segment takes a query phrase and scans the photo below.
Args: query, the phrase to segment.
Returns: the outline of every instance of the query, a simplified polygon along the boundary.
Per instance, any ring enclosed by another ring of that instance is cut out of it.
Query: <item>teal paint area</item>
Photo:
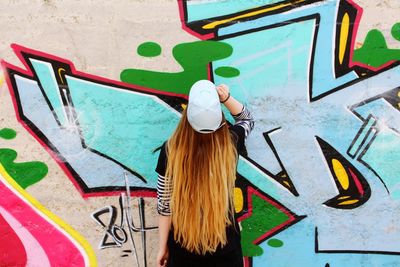
[[[156,97],[128,90],[123,90],[108,86],[68,77],[67,79],[72,100],[78,116],[78,120],[84,141],[87,146],[111,158],[131,170],[141,175],[150,185],[155,185],[156,177],[154,170],[157,162],[158,154],[152,152],[169,137],[177,125],[180,115]]]
[[[272,178],[259,171],[256,167],[251,164],[245,159],[243,157],[239,157],[238,166],[238,173],[239,173],[243,176],[252,184],[257,185],[258,189],[259,189],[263,192],[271,196],[275,199],[279,201],[283,200],[282,196],[280,196],[279,191],[276,187],[274,183]]]
[[[260,245],[264,251],[263,255],[257,257],[253,257],[253,266],[266,266],[267,263],[274,267],[303,266],[325,266],[328,261],[330,266],[345,267],[345,266],[358,267],[367,267],[386,266],[394,267],[399,265],[400,260],[398,255],[388,255],[370,254],[366,253],[360,254],[343,251],[339,253],[325,253],[322,251],[315,252],[315,226],[311,220],[306,218],[274,236],[274,238],[281,240],[285,244],[278,248],[269,246],[268,240]]]
[[[306,88],[312,85],[310,94],[314,99],[329,92],[332,93],[336,88],[360,78],[354,71],[350,71],[341,76],[335,75],[335,63],[331,61],[336,57],[333,36],[335,36],[336,23],[335,18],[337,14],[337,10],[340,5],[338,0],[334,1],[318,1],[318,3],[311,4],[301,7],[297,6],[288,12],[278,12],[275,14],[267,14],[256,19],[247,21],[243,21],[222,27],[218,29],[218,36],[222,38],[227,37],[223,42],[228,42],[231,35],[241,35],[243,40],[242,45],[247,47],[250,52],[254,45],[252,42],[247,41],[249,36],[259,32],[278,32],[277,38],[281,41],[275,46],[278,48],[284,45],[289,46],[293,36],[298,36],[304,33],[302,37],[308,40],[307,43],[308,49],[300,50],[302,48],[293,44],[289,49],[285,60],[291,65],[291,59],[295,57],[299,53],[308,54],[306,63],[300,71],[310,70],[306,79],[311,82],[308,84],[294,84],[300,88]],[[294,23],[298,25],[298,32],[286,32],[286,36],[280,36],[279,31]],[[298,19],[301,19],[313,21],[312,34],[308,36],[308,31],[307,27],[301,28],[305,21],[297,22]],[[257,41],[267,45],[271,42],[276,42],[273,35],[272,38],[262,38]],[[303,74],[294,72],[289,77],[288,83],[284,86],[288,86],[298,74]],[[276,73],[279,74],[280,69],[278,64],[276,64]],[[258,75],[266,81],[270,77]],[[312,18],[318,13],[318,17]]]
[[[215,76],[215,83],[226,83],[230,86],[232,94],[238,99],[245,102],[251,99],[262,98],[268,95],[277,96],[281,96],[281,90],[290,86],[297,85],[300,94],[302,89],[307,88],[308,65],[310,48],[310,39],[312,35],[315,21],[311,20],[300,23],[294,23],[277,28],[270,29],[267,31],[260,31],[223,40],[234,48],[231,56],[225,59],[217,61],[213,63],[213,69],[217,72],[222,66],[229,66],[238,69],[240,75],[227,80],[220,76]]]
[[[66,124],[68,120],[67,120],[60,94],[60,90],[58,86],[58,83],[55,76],[55,71],[52,65],[48,62],[41,61],[34,59],[30,59],[35,72],[39,79],[43,89],[48,99],[52,106],[53,113],[61,124]]]
[[[15,161],[17,157],[17,152],[14,150],[6,148],[0,148],[0,163],[4,168],[9,175],[24,189],[33,184],[37,183],[46,176],[48,172],[48,168],[46,164],[42,162],[35,161],[27,162],[23,162],[19,163]]]
[[[400,169],[399,165],[400,159],[400,139],[391,129],[385,128],[380,131],[365,155],[361,158],[365,161],[375,170],[378,174],[384,181],[389,190],[391,198],[398,200],[400,199]]]
[[[182,67],[183,71],[174,73],[162,72],[137,69],[126,69],[121,72],[120,77],[121,81],[132,84],[146,87],[160,91],[187,95],[191,87],[197,80],[208,79],[208,67],[209,63],[229,57],[232,53],[232,47],[224,42],[210,41],[196,41],[192,42],[179,44],[174,47],[172,53],[178,64]],[[156,56],[158,52],[156,43],[147,42],[139,46],[138,53],[143,56]],[[239,72],[230,66],[227,66],[218,73],[226,77],[231,77],[239,75]]]
[[[242,11],[262,6],[267,5],[283,2],[285,1],[280,0],[267,0],[255,1],[233,0],[227,0],[205,1],[198,0],[193,1],[189,0],[190,1],[186,1],[188,16],[188,22],[206,19],[207,18],[217,17],[236,13]]]
[[[12,129],[8,128],[4,128],[0,130],[0,138],[2,138],[8,140],[14,139],[16,136],[16,131]]]
[[[391,198],[396,199],[400,199],[400,168],[397,166],[400,161],[400,139],[398,134],[400,131],[400,123],[399,112],[389,103],[384,98],[380,98],[356,108],[355,111],[365,119],[371,114],[375,117],[378,122],[377,128],[378,132],[368,148],[362,158],[379,176],[383,181],[390,193]],[[371,134],[368,140],[372,138]],[[368,125],[372,123],[369,121]],[[368,144],[367,142],[364,146]]]
[[[94,152],[88,146],[84,146],[84,137],[82,131],[77,123],[81,121],[82,112],[86,110],[85,117],[86,121],[95,121],[99,124],[91,124],[94,126],[85,133],[87,139],[93,139],[99,132],[99,126],[101,123],[96,109],[100,109],[103,107],[94,107],[90,106],[90,109],[80,111],[67,106],[65,108],[70,111],[70,117],[67,124],[63,125],[59,125],[55,119],[54,113],[50,108],[43,92],[39,87],[36,81],[15,74],[16,89],[20,98],[17,102],[22,111],[24,116],[29,120],[28,126],[33,125],[32,131],[40,130],[40,136],[43,142],[50,144],[49,148],[58,156],[57,160],[62,163],[67,162],[69,167],[79,176],[69,177],[80,185],[83,192],[101,190],[103,193],[106,187],[110,191],[118,190],[118,188],[125,188],[125,174],[132,191],[141,190],[148,192],[155,189],[156,181],[155,175],[146,181],[146,178],[122,165],[106,155]],[[164,102],[156,102],[157,98],[142,94],[143,98],[151,97],[157,104],[165,106]],[[91,83],[84,79],[81,83]],[[111,88],[117,91],[122,89],[113,87]],[[160,145],[156,142],[154,148]],[[102,84],[93,83],[100,86]],[[68,95],[68,99],[73,98]]]
[[[349,151],[347,153],[353,157],[355,157],[360,148],[366,144],[368,144],[371,139],[373,138],[373,134],[374,132],[371,133],[371,129],[374,125],[375,122],[376,124],[376,120],[372,118],[369,118],[365,126],[359,134],[359,135]]]

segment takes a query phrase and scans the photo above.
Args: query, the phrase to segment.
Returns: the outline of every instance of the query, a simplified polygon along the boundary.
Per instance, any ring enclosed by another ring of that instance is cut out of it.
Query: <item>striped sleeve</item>
[[[246,139],[247,137],[253,129],[254,127],[254,119],[249,111],[244,105],[242,111],[238,114],[235,115],[231,114],[235,121],[235,124],[233,125],[238,125],[244,128],[245,136]]]
[[[165,177],[159,174],[158,176],[157,187],[157,210],[159,214],[165,216],[169,216],[171,215],[170,204],[170,200],[172,191],[171,184],[166,181]]]

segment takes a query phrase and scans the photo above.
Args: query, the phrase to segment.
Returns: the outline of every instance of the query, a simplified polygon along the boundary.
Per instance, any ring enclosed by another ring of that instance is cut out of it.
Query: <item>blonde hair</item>
[[[180,122],[167,144],[168,161],[166,171],[166,180],[172,184],[172,192],[170,205],[172,214],[171,216],[174,238],[183,247],[189,251],[201,254],[215,251],[219,245],[224,246],[226,242],[226,226],[231,224],[234,212],[233,199],[233,192],[236,174],[237,154],[235,145],[227,124],[212,133],[204,134],[194,131],[187,120],[186,111],[184,109]]]

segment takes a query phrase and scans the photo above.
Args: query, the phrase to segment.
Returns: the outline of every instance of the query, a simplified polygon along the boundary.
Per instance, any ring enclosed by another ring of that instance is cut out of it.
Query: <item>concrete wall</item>
[[[195,80],[207,78],[230,85],[232,94],[246,104],[256,118],[256,126],[247,143],[248,155],[240,158],[238,168],[239,178],[235,194],[235,207],[241,222],[245,266],[396,266],[400,265],[399,224],[400,102],[400,5],[398,1],[299,0],[289,4],[280,0],[216,1],[25,1],[6,1],[0,5],[0,56],[3,60],[0,84],[0,260],[2,266],[154,266],[158,246],[157,239],[155,200],[156,175],[154,169],[158,153],[153,151],[170,135],[179,119],[190,86]]]

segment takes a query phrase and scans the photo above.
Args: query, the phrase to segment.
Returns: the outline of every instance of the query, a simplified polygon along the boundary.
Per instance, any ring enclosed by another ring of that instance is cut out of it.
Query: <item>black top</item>
[[[197,258],[201,258],[220,255],[229,253],[233,251],[241,251],[240,238],[240,229],[235,216],[234,222],[226,228],[227,244],[223,247],[218,247],[215,253],[208,253],[204,255],[198,255],[194,253],[188,251],[180,246],[180,244],[175,241],[173,237],[173,229],[171,229],[168,239],[168,247],[170,251],[173,250],[175,254],[178,254],[187,258],[191,258],[194,260]],[[244,141],[245,137],[245,133],[243,127],[236,125],[230,127],[231,133],[236,137],[237,143],[237,150],[240,151],[240,149],[245,150]],[[161,148],[159,159],[156,169],[158,175],[165,176],[166,167],[167,163],[167,156],[165,147],[166,143],[165,142]]]
[[[191,260],[202,260],[219,256],[230,255],[234,252],[239,259],[241,258],[240,229],[235,215],[234,222],[226,228],[227,244],[223,247],[219,246],[215,252],[202,255],[187,251],[186,249],[182,248],[180,244],[173,239],[173,229],[171,229],[168,239],[168,246],[170,253]],[[161,148],[156,169],[158,176],[157,192],[158,196],[157,210],[160,215],[170,215],[170,210],[169,203],[171,191],[171,185],[165,185],[165,175],[168,158],[166,151],[166,141]],[[235,119],[235,124],[229,127],[230,131],[234,138],[237,152],[242,155],[247,155],[245,144],[246,138],[253,128],[254,126],[254,121],[249,111],[244,106],[242,112],[232,117]]]

